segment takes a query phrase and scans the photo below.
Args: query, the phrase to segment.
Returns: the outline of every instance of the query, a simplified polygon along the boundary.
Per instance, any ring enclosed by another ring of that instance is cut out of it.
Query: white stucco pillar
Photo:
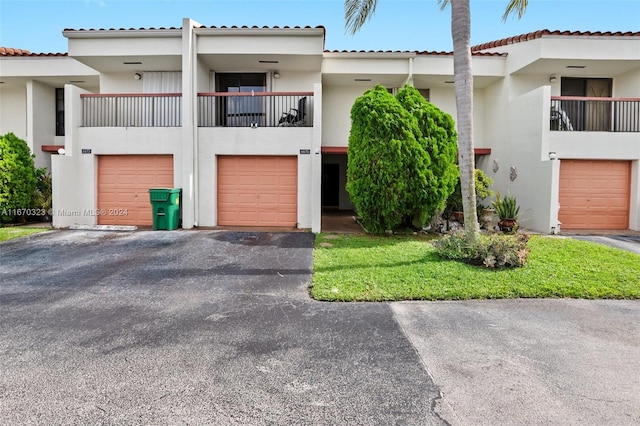
[[[312,232],[317,233],[321,232],[321,219],[322,211],[321,198],[322,156],[321,152],[322,138],[322,84],[314,84],[314,109],[312,145],[311,156],[312,154],[312,162],[311,166],[312,172],[312,178],[310,196],[311,196],[312,220]]]
[[[182,168],[180,185],[182,189],[182,228],[189,229],[197,225],[196,203],[197,191],[197,169],[196,164],[197,158],[197,105],[196,72],[197,55],[196,50],[196,36],[193,30],[197,23],[188,18],[184,18],[182,28],[182,133],[180,148],[180,164]]]

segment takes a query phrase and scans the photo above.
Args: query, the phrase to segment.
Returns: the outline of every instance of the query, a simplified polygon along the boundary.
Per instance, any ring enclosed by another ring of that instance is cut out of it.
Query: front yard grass
[[[39,228],[17,227],[0,227],[0,242],[16,238],[50,230],[51,229],[45,228]]]
[[[314,269],[310,293],[316,300],[335,301],[449,300],[507,298],[595,298],[640,299],[640,255],[589,242],[560,237],[532,236],[528,243],[532,253],[526,266],[512,269],[494,270],[439,258],[428,236],[386,236],[319,234],[316,238],[314,254]]]

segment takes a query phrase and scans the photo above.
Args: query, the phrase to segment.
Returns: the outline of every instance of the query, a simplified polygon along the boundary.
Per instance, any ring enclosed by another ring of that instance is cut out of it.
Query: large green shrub
[[[30,150],[25,141],[19,138],[12,133],[8,133],[0,138],[0,214],[2,220],[13,220],[25,210],[31,208],[37,182],[36,171]]]
[[[459,172],[456,165],[457,153],[457,135],[453,118],[448,114],[442,111],[437,107],[424,99],[418,90],[410,86],[406,86],[398,92],[397,98],[402,106],[412,114],[418,120],[418,127],[421,133],[418,139],[422,144],[427,154],[428,166],[428,186],[427,191],[428,203],[420,207],[419,223],[423,224],[432,217],[437,210],[444,210],[448,198],[458,181]]]
[[[452,163],[455,156],[455,140],[440,138],[444,133],[421,121],[427,120],[429,111],[435,111],[424,102],[414,98],[420,93],[411,88],[402,89],[397,99],[382,86],[378,85],[365,93],[355,101],[351,111],[352,124],[348,151],[347,190],[366,228],[371,232],[378,233],[393,229],[410,222],[415,226],[422,226],[438,208],[442,207],[453,186],[450,181],[454,181],[458,174],[441,163],[449,158]],[[442,118],[432,118],[434,124]],[[428,136],[424,136],[428,128],[431,132]],[[420,127],[426,128],[424,134]],[[447,144],[452,143],[453,149]]]

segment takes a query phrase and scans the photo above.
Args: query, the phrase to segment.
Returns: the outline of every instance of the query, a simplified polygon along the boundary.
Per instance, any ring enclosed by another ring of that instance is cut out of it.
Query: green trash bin
[[[152,203],[153,225],[153,230],[173,230],[178,228],[180,213],[180,200],[181,188],[154,188],[149,190],[151,205]]]

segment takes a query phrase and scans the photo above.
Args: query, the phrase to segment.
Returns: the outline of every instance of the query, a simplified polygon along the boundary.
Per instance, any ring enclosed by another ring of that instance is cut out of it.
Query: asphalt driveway
[[[270,233],[199,231],[146,232],[56,231],[0,244],[0,424],[114,424],[387,425],[484,425],[576,424],[640,425],[640,301],[532,300],[372,303],[323,303],[310,300],[307,288],[311,275],[313,235],[305,233]]]
[[[444,424],[433,410],[438,391],[421,364],[419,356],[394,319],[388,304],[333,304],[311,301],[307,291],[311,270],[313,235],[305,233],[247,233],[196,231],[118,233],[97,231],[63,231],[7,242],[0,245],[0,424],[301,424]]]

